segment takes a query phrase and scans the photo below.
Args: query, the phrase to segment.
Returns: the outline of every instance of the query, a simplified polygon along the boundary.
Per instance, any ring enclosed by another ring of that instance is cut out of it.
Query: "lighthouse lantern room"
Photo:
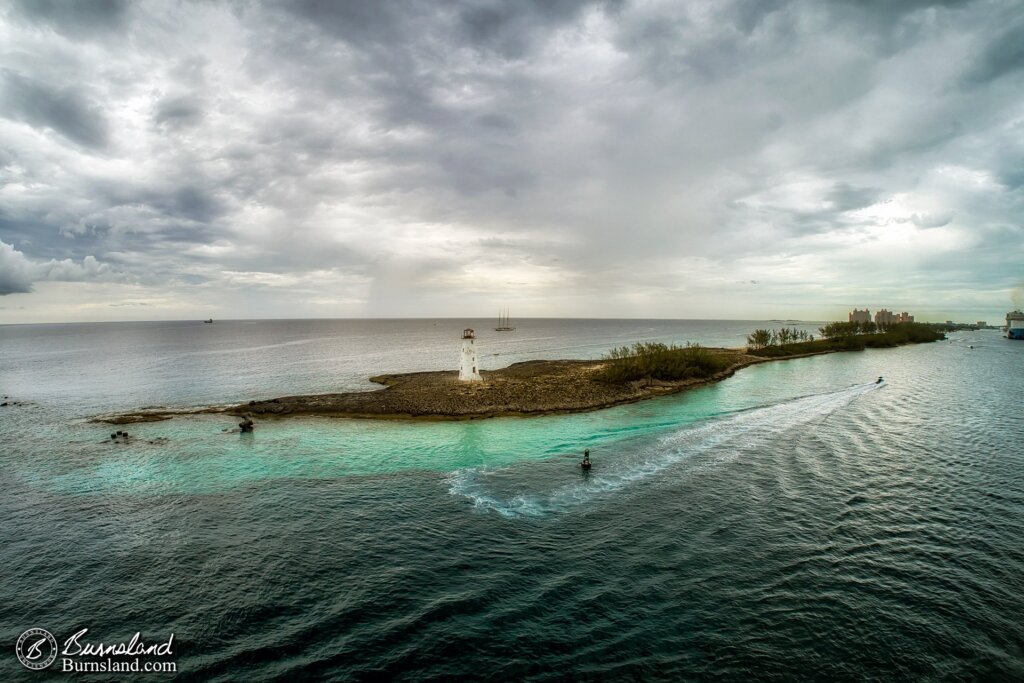
[[[482,378],[478,371],[477,359],[475,347],[475,333],[473,329],[468,328],[463,331],[462,343],[461,362],[459,376],[459,380],[464,381],[481,381]]]

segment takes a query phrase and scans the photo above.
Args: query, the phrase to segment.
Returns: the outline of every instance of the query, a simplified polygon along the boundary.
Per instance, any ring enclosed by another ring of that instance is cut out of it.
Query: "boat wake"
[[[863,395],[883,386],[873,382],[826,393],[811,395],[745,410],[687,425],[634,449],[626,445],[621,454],[595,459],[594,469],[584,477],[575,465],[576,455],[539,462],[524,463],[502,467],[475,467],[456,470],[448,476],[449,491],[453,496],[466,498],[478,509],[492,511],[506,517],[535,517],[566,512],[596,497],[620,491],[638,482],[650,479],[670,468],[686,462],[689,471],[720,465],[765,442],[773,436],[826,417]]]

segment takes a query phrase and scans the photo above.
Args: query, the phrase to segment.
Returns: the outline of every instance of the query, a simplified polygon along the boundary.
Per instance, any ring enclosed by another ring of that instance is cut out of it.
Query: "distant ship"
[[[494,331],[512,331],[516,328],[510,326],[508,313],[507,309],[504,313],[500,312],[498,318],[498,324]]]
[[[1006,314],[1006,319],[1005,336],[1009,339],[1024,340],[1024,313],[1020,310],[1015,310]]]
[[[205,320],[203,322],[208,324],[212,324],[213,322],[213,318]]]

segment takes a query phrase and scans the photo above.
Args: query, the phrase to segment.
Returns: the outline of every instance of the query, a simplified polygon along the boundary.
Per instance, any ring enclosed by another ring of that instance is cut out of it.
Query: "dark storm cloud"
[[[622,4],[618,2],[595,2],[591,0],[527,0],[511,3],[494,0],[466,3],[457,13],[459,32],[469,44],[479,50],[491,51],[507,59],[518,59],[523,57],[531,47],[538,31],[545,32],[576,19],[586,7],[599,7],[606,10],[613,10]]]
[[[730,7],[732,25],[742,33],[747,34],[761,26],[766,17],[784,7],[791,0],[741,0]]]
[[[77,144],[94,149],[102,149],[107,145],[109,136],[107,120],[102,109],[79,88],[69,86],[59,87],[3,68],[0,72],[0,98],[5,104],[0,114],[8,118],[21,121],[35,128],[52,130]]]
[[[1000,182],[1009,188],[1015,190],[1024,187],[1024,155],[1018,158],[999,171],[998,176]]]
[[[862,50],[873,53],[864,57],[886,57],[911,47],[927,36],[932,22],[928,10],[945,11],[968,6],[975,0],[910,0],[902,2],[891,0],[826,0],[822,2],[802,2],[798,0],[740,0],[730,3],[713,3],[705,8],[714,19],[695,19],[691,13],[678,11],[627,17],[619,25],[620,46],[632,53],[645,56],[643,72],[663,83],[684,81],[693,76],[709,81],[741,75],[743,71],[786,54],[797,54],[807,39],[800,29],[811,28],[822,35],[835,34],[838,39],[854,35]],[[846,89],[852,95],[860,94],[855,71],[844,74]],[[825,68],[821,62],[810,61],[800,64],[801,68],[812,72]]]
[[[837,30],[844,27],[855,28],[861,32],[862,39],[872,46],[880,57],[888,57],[901,52],[928,38],[933,32],[936,20],[954,22],[964,16],[963,11],[970,11],[980,0],[826,0],[820,5],[825,8],[830,18],[831,30]]]
[[[611,11],[622,3],[608,0],[530,0],[514,3],[477,1],[439,5],[432,2],[322,2],[311,0],[268,4],[272,19],[281,27],[277,46],[280,67],[305,70],[311,63],[320,66],[310,86],[323,88],[322,95],[331,98],[358,98],[374,109],[379,124],[390,128],[417,124],[433,131],[462,133],[475,117],[499,116],[504,124],[512,120],[498,112],[469,111],[438,96],[458,87],[489,93],[501,88],[509,98],[535,85],[517,78],[514,71],[495,75],[481,69],[488,61],[524,58],[562,27],[579,18],[587,9]],[[462,48],[480,54],[476,63],[460,64]],[[338,60],[324,60],[327,54],[337,55]],[[498,119],[481,118],[485,125]],[[324,42],[325,35],[339,42]],[[299,25],[287,20],[301,18]]]
[[[862,187],[854,187],[847,183],[836,183],[827,195],[832,210],[840,213],[860,209],[874,204],[883,196],[883,192],[880,188]]]
[[[831,0],[832,4],[839,6],[845,6],[869,16],[874,16],[880,21],[892,20],[911,12],[929,7],[944,8],[952,8],[971,4],[974,0]]]
[[[358,0],[281,0],[267,5],[274,9],[279,9],[309,22],[318,28],[340,39],[357,44],[382,43],[400,50],[403,46],[397,38],[404,38],[407,22],[415,16],[422,17],[427,9],[422,2],[402,3],[392,0],[383,0],[369,4]]]
[[[1003,31],[991,41],[986,41],[981,50],[976,61],[967,71],[964,76],[965,83],[969,85],[976,85],[985,83],[1024,69],[1024,21],[1018,20],[1018,24]]]
[[[181,218],[207,224],[223,214],[224,210],[220,202],[207,191],[195,186],[185,186],[164,194],[152,195],[148,194],[144,196],[146,203],[164,215]]]
[[[204,115],[202,100],[196,96],[188,95],[173,97],[165,97],[158,102],[154,114],[154,121],[159,124],[167,124],[173,127],[184,126],[191,126],[200,123]]]
[[[476,122],[483,127],[503,132],[514,132],[518,127],[514,120],[506,116],[496,113],[487,113],[476,116]]]
[[[190,221],[205,224],[212,223],[226,212],[223,203],[216,195],[217,185],[198,177],[188,178],[187,173],[181,173],[177,178],[163,178],[144,184],[128,180],[113,182],[107,180],[85,183],[84,187],[87,191],[91,201],[91,213],[109,213],[119,210],[148,215],[149,219],[158,218],[172,221],[170,226],[159,223],[149,224],[141,221],[130,230],[134,234],[159,233],[165,230],[176,231],[181,229],[182,221]],[[108,232],[101,222],[93,222],[91,230],[78,230],[67,225],[63,226],[65,232],[75,233],[88,232]]]
[[[27,293],[32,291],[32,275],[30,266],[22,253],[16,250],[11,246],[0,241],[0,296],[18,293]]]
[[[300,0],[269,3],[270,7],[281,10],[307,21],[321,30],[348,43],[365,48],[374,45],[385,45],[390,52],[401,52],[408,49],[410,40],[445,40],[450,47],[467,46],[479,50],[497,53],[507,58],[520,58],[532,44],[536,33],[548,31],[573,20],[587,7],[614,8],[622,4],[616,0],[522,0],[518,2],[503,2],[496,0],[472,0],[468,2],[441,4],[427,1],[401,2],[390,0],[369,3],[358,0]]]
[[[47,26],[72,38],[80,38],[106,33],[113,30],[123,28],[127,17],[129,5],[128,0],[15,0],[13,5],[22,20],[40,26]]]
[[[52,257],[51,253],[42,253],[37,238],[50,230],[50,223],[44,215],[35,214],[30,217],[20,211],[16,213],[0,207],[0,240],[4,240],[22,249],[29,248],[35,253],[41,256]]]
[[[829,188],[825,189],[814,195],[816,199],[814,209],[780,206],[771,202],[758,203],[758,212],[770,220],[787,227],[786,231],[795,236],[808,236],[833,232],[857,227],[847,218],[848,214],[874,205],[885,198],[885,193],[881,188],[854,186],[848,183],[835,183]],[[731,208],[742,212],[747,209],[746,201],[731,203]]]
[[[42,281],[79,282],[92,281],[123,281],[123,277],[117,273],[107,264],[99,262],[95,257],[87,256],[79,262],[69,259],[60,260],[52,259],[47,262],[35,262],[30,260],[21,252],[0,240],[0,296],[33,292],[33,282]]]

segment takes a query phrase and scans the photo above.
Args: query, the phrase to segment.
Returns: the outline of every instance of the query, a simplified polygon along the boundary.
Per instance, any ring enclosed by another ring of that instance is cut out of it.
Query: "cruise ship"
[[[1024,314],[1019,309],[1011,312],[1007,313],[1006,318],[1005,336],[1009,339],[1024,340]]]

